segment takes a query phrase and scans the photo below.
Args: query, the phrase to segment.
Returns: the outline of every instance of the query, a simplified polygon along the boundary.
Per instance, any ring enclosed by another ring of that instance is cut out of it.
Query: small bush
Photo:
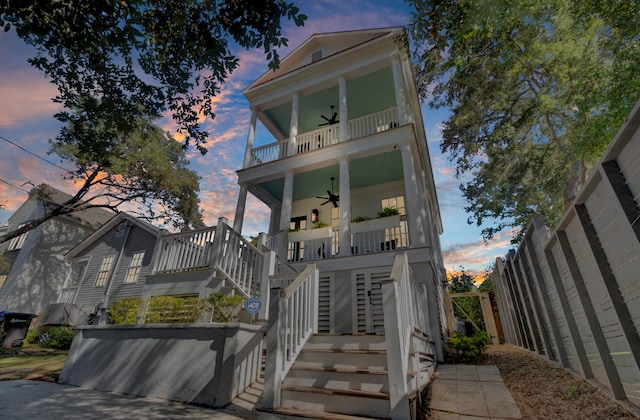
[[[399,215],[400,214],[398,209],[390,207],[386,207],[377,213],[378,218],[381,218],[390,216]]]
[[[367,217],[359,216],[355,216],[357,217],[352,218],[351,222],[354,223],[362,222],[364,221],[371,220]]]
[[[41,345],[46,344],[42,347],[47,347],[60,350],[68,350],[70,347],[72,342],[75,335],[75,331],[73,328],[66,326],[61,326],[57,327],[53,327],[47,330],[46,333],[47,339],[45,344],[43,341],[41,336]]]
[[[31,330],[29,331],[28,331],[26,339],[27,343],[32,344],[39,344],[41,333],[40,331],[35,330]]]
[[[137,324],[137,316],[144,302],[143,299],[135,297],[130,297],[113,302],[109,307],[109,321],[111,324],[122,325],[128,325]]]
[[[233,312],[236,307],[244,302],[245,298],[240,295],[234,295],[228,296],[219,292],[209,296],[208,301],[211,306],[212,316],[212,322],[233,322]]]
[[[473,336],[469,337],[454,332],[448,342],[448,346],[450,351],[454,352],[459,362],[463,363],[474,364],[480,362],[482,354],[487,348],[489,340],[487,333],[484,331],[477,331]]]
[[[205,301],[196,297],[186,297],[182,298],[167,296],[154,296],[149,299],[145,321],[146,324],[155,323],[193,323],[198,321],[205,310]]]

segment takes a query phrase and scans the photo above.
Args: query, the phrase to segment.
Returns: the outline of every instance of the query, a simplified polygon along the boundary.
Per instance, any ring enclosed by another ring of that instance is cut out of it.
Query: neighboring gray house
[[[124,213],[120,213],[68,253],[67,258],[72,261],[71,267],[58,303],[72,303],[84,307],[90,311],[102,307],[107,307],[109,303],[122,298],[142,296],[147,277],[151,272],[151,266],[155,245],[163,230],[155,226]]]
[[[56,302],[63,287],[68,270],[68,262],[65,258],[66,253],[106,222],[113,217],[113,213],[100,208],[95,208],[58,217],[49,220],[32,230],[0,245],[0,251],[8,265],[0,271],[0,310],[39,314],[47,304]],[[9,219],[7,231],[13,231],[28,222],[44,215],[57,205],[68,200],[71,196],[46,184],[41,184],[30,191],[28,198]]]

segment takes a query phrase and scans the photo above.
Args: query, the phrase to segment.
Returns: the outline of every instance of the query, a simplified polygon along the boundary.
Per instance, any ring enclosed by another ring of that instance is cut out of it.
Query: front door
[[[384,319],[381,280],[389,278],[389,272],[381,272],[377,270],[363,270],[354,272],[352,277],[355,293],[355,303],[353,308],[354,332],[363,333],[384,333]]]

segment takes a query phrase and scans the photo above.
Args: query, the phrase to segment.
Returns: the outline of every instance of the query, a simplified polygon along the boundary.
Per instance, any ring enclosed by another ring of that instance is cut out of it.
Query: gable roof
[[[72,198],[72,196],[47,184],[43,183],[33,188],[29,192],[29,197],[9,218],[9,225],[13,226],[12,219],[21,212],[19,211],[31,201],[38,201],[42,203],[47,212]],[[89,208],[87,209],[59,216],[65,218],[73,220],[79,223],[90,227],[96,230],[114,216],[114,212],[101,208]]]
[[[357,30],[345,31],[321,33],[314,34],[299,46],[281,60],[280,65],[275,71],[269,70],[261,76],[244,90],[243,94],[258,86],[296,70],[348,50],[359,45],[365,44],[386,36],[403,31],[404,27],[388,27],[384,28]],[[321,58],[312,61],[312,54],[320,51]]]
[[[139,227],[146,231],[152,235],[159,237],[165,230],[128,214],[123,212],[121,212],[114,216],[109,222],[105,224],[99,229],[90,235],[75,247],[70,250],[66,255],[68,258],[73,258],[80,254],[83,251],[96,242],[117,226],[124,222],[130,223]]]

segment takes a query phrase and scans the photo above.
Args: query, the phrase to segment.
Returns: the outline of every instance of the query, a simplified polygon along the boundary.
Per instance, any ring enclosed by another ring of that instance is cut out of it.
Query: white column
[[[287,156],[291,156],[296,154],[296,143],[297,145],[296,137],[298,133],[298,123],[299,101],[299,94],[295,93],[292,97],[291,117],[289,135],[287,151]]]
[[[348,141],[348,119],[347,100],[346,79],[344,75],[339,77],[339,138],[338,142]]]
[[[411,246],[427,245],[422,221],[426,219],[426,198],[420,195],[415,167],[415,160],[412,151],[411,144],[406,143],[400,145],[402,159],[405,190],[405,202],[409,234],[409,241]]]
[[[405,92],[404,81],[401,64],[399,58],[395,57],[392,61],[392,68],[397,108],[399,123],[402,125],[407,123],[410,121],[408,113],[408,109]]]
[[[247,137],[247,142],[244,161],[244,168],[250,167],[251,162],[251,150],[253,147],[255,136],[256,125],[257,113],[256,109],[252,109],[251,119],[250,122],[249,131]]]
[[[247,184],[242,184],[240,187],[235,215],[234,220],[233,230],[239,234],[241,234],[242,227],[243,223],[243,219],[246,205],[247,192],[248,188]]]
[[[290,225],[291,217],[292,206],[293,186],[293,172],[287,172],[285,176],[283,194],[281,207],[280,222],[279,231],[288,231]]]
[[[340,221],[339,232],[339,256],[346,256],[351,255],[351,237],[350,222],[351,218],[350,203],[350,188],[349,163],[346,158],[341,158],[339,165],[339,191],[340,195],[339,206]]]

